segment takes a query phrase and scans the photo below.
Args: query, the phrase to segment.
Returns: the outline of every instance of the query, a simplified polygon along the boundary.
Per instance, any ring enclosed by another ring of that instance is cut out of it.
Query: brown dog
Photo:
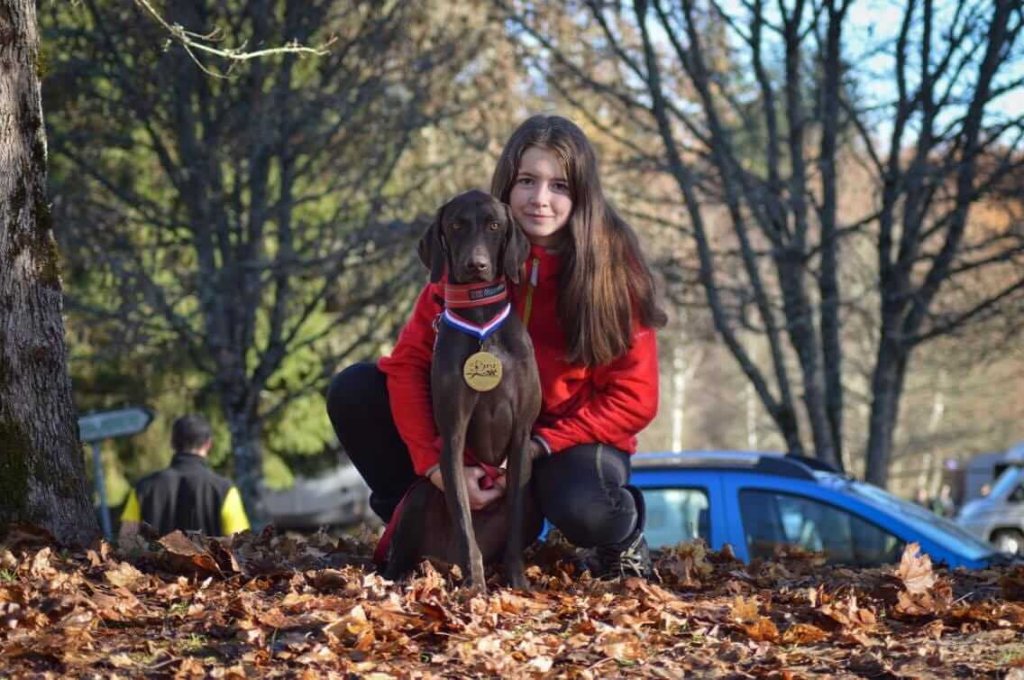
[[[528,501],[530,472],[529,435],[541,405],[540,383],[532,343],[519,318],[509,310],[505,285],[519,283],[520,269],[529,252],[529,241],[513,219],[509,208],[487,193],[470,190],[445,204],[420,240],[419,257],[431,269],[431,281],[439,281],[447,270],[445,313],[439,320],[431,371],[431,386],[434,416],[442,440],[441,467],[444,495],[426,479],[420,480],[408,492],[391,539],[385,575],[394,579],[412,568],[422,557],[430,556],[461,565],[470,588],[485,589],[483,563],[502,557],[507,580],[513,587],[526,588],[522,550],[540,531],[541,518]],[[476,461],[497,467],[507,460],[506,501],[471,514],[463,471],[467,445]]]

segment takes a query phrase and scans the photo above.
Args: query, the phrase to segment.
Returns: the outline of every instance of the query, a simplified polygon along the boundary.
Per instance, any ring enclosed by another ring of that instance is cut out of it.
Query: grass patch
[[[1007,667],[1024,667],[1024,644],[1015,643],[1006,645],[999,651],[998,663],[1002,666]]]
[[[195,653],[203,649],[207,646],[207,638],[200,634],[192,633],[178,642],[177,648],[180,653]]]

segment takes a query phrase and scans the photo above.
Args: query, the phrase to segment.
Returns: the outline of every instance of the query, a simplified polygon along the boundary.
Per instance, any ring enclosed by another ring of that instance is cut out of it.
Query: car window
[[[1007,498],[1013,494],[1009,491],[1019,486],[1024,478],[1024,468],[1017,466],[1009,466],[1001,473],[994,483],[989,495],[990,497],[995,498],[1001,497],[1005,494]]]
[[[710,529],[708,515],[709,504],[707,491],[702,488],[677,488],[665,489],[649,488],[643,490],[646,506],[646,519],[644,534],[649,546],[653,548],[674,546],[682,542],[689,541],[699,538],[710,544]]]
[[[894,496],[888,492],[873,485],[852,480],[843,481],[843,491],[852,494],[860,499],[868,502],[874,507],[892,517],[898,517],[902,523],[906,523],[914,534],[918,534],[946,549],[957,553],[971,560],[985,559],[993,554],[992,546],[979,539],[948,519],[935,514],[926,508]],[[995,486],[991,495],[995,498]]]
[[[747,489],[740,492],[740,512],[750,557],[772,558],[778,546],[786,545],[797,546],[806,550],[824,553],[829,563],[869,566],[895,562],[902,553],[903,543],[895,536],[867,521],[842,509],[807,497],[768,491]]]

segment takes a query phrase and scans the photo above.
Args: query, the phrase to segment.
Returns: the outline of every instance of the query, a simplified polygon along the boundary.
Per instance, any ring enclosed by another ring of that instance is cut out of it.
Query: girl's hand
[[[481,487],[481,481],[487,477],[486,473],[480,466],[464,466],[463,471],[466,481],[470,509],[474,511],[483,509],[504,496],[505,492],[504,476],[499,477],[491,488],[485,489]],[[431,474],[429,480],[439,489],[444,492],[444,485],[440,468]]]

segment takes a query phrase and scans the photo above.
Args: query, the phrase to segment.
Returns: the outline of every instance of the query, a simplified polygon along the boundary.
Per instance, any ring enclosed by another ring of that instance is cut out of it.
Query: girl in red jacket
[[[595,548],[600,576],[649,575],[650,560],[643,534],[643,497],[629,484],[630,456],[636,449],[636,436],[655,416],[658,404],[658,364],[654,329],[663,325],[666,317],[656,303],[652,274],[642,255],[635,234],[606,201],[599,180],[595,151],[583,132],[569,120],[556,116],[535,116],[522,123],[506,144],[492,178],[491,193],[507,204],[532,243],[522,285],[512,293],[514,307],[530,333],[538,365],[544,402],[532,436],[534,498],[546,518],[577,546]],[[440,442],[432,414],[430,376],[435,320],[442,312],[443,281],[424,287],[391,355],[375,363],[353,364],[335,377],[327,393],[327,410],[342,445],[372,490],[371,506],[386,522],[416,476],[426,476],[441,489]],[[480,467],[465,467],[471,507],[476,510],[496,501],[505,493],[502,478],[492,481]]]

